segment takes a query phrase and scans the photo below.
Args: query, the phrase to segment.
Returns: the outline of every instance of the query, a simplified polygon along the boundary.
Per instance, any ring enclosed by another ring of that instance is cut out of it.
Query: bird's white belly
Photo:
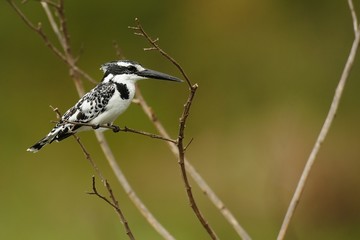
[[[129,99],[121,99],[120,95],[116,90],[116,92],[113,96],[109,101],[104,112],[100,114],[90,122],[90,124],[99,125],[105,124],[109,124],[116,120],[116,118],[124,112],[129,106],[130,105],[133,98],[133,94],[132,93]]]

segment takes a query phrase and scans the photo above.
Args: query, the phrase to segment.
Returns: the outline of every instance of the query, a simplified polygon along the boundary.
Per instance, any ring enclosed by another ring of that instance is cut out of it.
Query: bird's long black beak
[[[153,79],[165,80],[178,82],[182,82],[184,81],[180,79],[170,75],[153,70],[149,69],[145,69],[145,70],[138,72],[137,74],[142,77]]]

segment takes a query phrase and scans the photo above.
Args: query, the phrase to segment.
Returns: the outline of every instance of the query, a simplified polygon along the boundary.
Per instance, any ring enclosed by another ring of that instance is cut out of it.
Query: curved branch
[[[325,139],[328,133],[337,112],[338,107],[342,96],[345,85],[348,78],[353,65],[356,54],[359,46],[360,38],[360,31],[358,26],[355,32],[355,38],[352,45],[348,58],[341,76],[337,87],[327,116],[313,148],[307,161],[289,206],[284,219],[279,233],[277,239],[280,240],[284,239],[287,230],[296,208],[299,202],[307,180],[311,170],[321,146]],[[356,16],[352,11],[354,26],[356,26],[357,22]],[[353,9],[352,5],[350,5],[350,9]],[[351,0],[348,2],[352,4]]]

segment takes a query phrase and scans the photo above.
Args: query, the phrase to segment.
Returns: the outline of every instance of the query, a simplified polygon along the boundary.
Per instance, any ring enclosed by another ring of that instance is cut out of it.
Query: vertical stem
[[[355,33],[355,37],[346,63],[337,87],[327,116],[320,132],[313,148],[308,159],[291,201],[282,224],[280,231],[277,238],[279,240],[285,239],[284,238],[287,230],[296,208],[299,202],[307,180],[311,170],[321,146],[325,139],[328,133],[332,123],[335,117],[339,104],[343,93],[344,87],[351,71],[353,64],[357,51],[359,44],[360,36],[359,27]]]

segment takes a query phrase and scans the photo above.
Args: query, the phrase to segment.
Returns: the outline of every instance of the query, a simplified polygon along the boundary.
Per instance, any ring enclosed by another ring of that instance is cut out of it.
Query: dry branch
[[[360,32],[355,11],[353,5],[352,0],[348,1],[353,21],[354,29],[355,33],[355,37],[347,60],[341,76],[337,87],[327,116],[321,130],[310,154],[305,166],[287,211],[284,219],[279,233],[277,239],[280,240],[284,239],[287,230],[294,213],[299,202],[307,180],[311,170],[321,146],[325,139],[329,131],[336,114],[343,92],[346,82],[348,78],[353,65],[354,60],[359,46],[360,38]]]
[[[75,122],[64,120],[62,121],[64,122],[60,124],[65,124],[69,123],[74,125],[74,127],[78,125],[79,126],[88,126],[94,128],[92,129],[97,129],[101,128],[110,129],[114,132],[126,132],[133,133],[141,135],[150,137],[151,138],[158,139],[174,143],[175,144],[177,144],[177,140],[175,140],[151,133],[130,128],[127,127],[121,128],[119,126],[115,125],[97,125],[86,123],[79,122]],[[59,125],[59,121],[54,123],[58,123]]]
[[[92,192],[88,192],[88,194],[97,196],[101,199],[103,200],[111,206],[113,207],[120,217],[121,220],[125,227],[126,231],[126,233],[131,240],[133,240],[135,239],[132,233],[127,221],[124,216],[114,195],[111,187],[107,180],[105,180],[105,185],[110,195],[111,201],[97,192],[95,178],[93,175],[92,180]]]

